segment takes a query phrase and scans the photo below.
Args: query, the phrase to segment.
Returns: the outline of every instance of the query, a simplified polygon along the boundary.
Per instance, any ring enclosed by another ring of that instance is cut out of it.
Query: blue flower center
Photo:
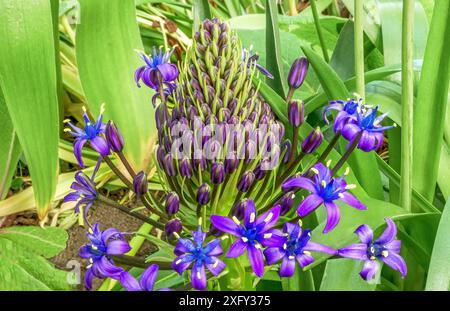
[[[371,243],[367,250],[367,255],[370,259],[370,257],[374,257],[378,258],[382,256],[382,253],[385,249],[383,245],[378,245],[380,244],[373,243],[372,245]]]
[[[378,108],[377,106],[372,112],[365,115],[362,115],[359,120],[359,124],[362,130],[369,130],[374,128],[375,127],[374,124],[376,117],[376,115]]]
[[[299,254],[303,254],[303,249],[306,245],[310,239],[310,230],[308,229],[302,232],[301,236],[297,238],[298,234],[298,231],[295,232],[296,229],[294,229],[289,240],[286,243],[286,251],[288,256],[294,256]]]
[[[340,193],[345,191],[345,189],[341,189],[340,187],[336,187],[335,184],[334,179],[330,180],[332,181],[327,182],[326,180],[322,180],[316,187],[317,191],[320,196],[325,201],[332,201],[338,199]]]
[[[96,126],[90,122],[87,122],[84,128],[85,133],[88,139],[92,139],[96,137],[98,134],[98,132]]]
[[[355,113],[357,109],[358,105],[359,104],[352,100],[350,101],[348,101],[344,106],[343,110],[349,114],[351,114],[351,115]]]

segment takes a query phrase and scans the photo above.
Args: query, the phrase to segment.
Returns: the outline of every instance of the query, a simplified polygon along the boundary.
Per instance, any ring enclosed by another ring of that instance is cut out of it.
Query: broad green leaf
[[[314,281],[313,276],[311,270],[304,271],[297,266],[295,272],[293,276],[288,278],[283,277],[281,280],[282,286],[284,291],[314,291],[315,289]]]
[[[134,1],[128,0],[95,1],[81,0],[81,21],[77,28],[76,45],[77,61],[81,82],[90,108],[95,116],[99,113],[101,105],[105,103],[105,120],[112,119],[117,125],[124,137],[125,143],[125,152],[132,164],[138,169],[143,169],[147,167],[156,132],[154,120],[154,110],[151,104],[151,98],[152,92],[146,87],[138,88],[133,80],[134,72],[143,62],[134,50],[143,50],[135,15]]]
[[[373,291],[376,287],[376,282],[373,281],[369,282],[363,280],[359,274],[362,268],[363,262],[350,259],[344,258],[340,259],[327,260],[324,273],[320,287],[320,291]],[[380,270],[375,278],[375,280],[380,277]]]
[[[348,162],[354,171],[361,184],[368,193],[370,195],[379,199],[383,198],[383,194],[381,181],[374,153],[366,153],[356,149],[349,158]],[[308,47],[302,46],[304,52],[315,71],[329,100],[342,99],[348,98],[349,93],[343,82],[332,68],[316,53]]]
[[[49,0],[28,1],[24,0],[0,0],[0,36],[2,40],[0,47],[0,84],[11,119],[24,152],[32,178],[39,219],[44,218],[50,208],[56,185],[58,170],[58,140],[59,128],[57,82],[57,78],[55,62],[55,50],[53,34],[52,9]]]
[[[15,227],[9,227],[0,229],[0,239],[7,239],[18,245],[28,249],[33,252],[46,258],[50,258],[56,255],[65,249],[68,236],[65,230],[60,228],[55,227],[43,228],[35,226],[20,226]]]
[[[285,86],[282,62],[281,57],[281,49],[279,29],[277,4],[275,0],[266,0],[266,69],[273,75],[274,79],[266,79],[268,85],[274,89],[281,97],[285,97]]]
[[[16,133],[13,126],[0,88],[0,124],[2,125],[2,129],[0,132],[0,144],[2,147],[0,150],[0,200],[5,198],[9,190],[13,175],[15,171],[21,151],[20,145],[17,138]]]
[[[211,19],[212,16],[211,11],[208,0],[194,0],[193,3],[193,13],[194,17],[193,26],[193,31],[197,31],[197,29],[199,29],[200,24],[206,19]]]
[[[449,197],[450,195],[450,150],[447,144],[444,142],[442,145],[441,153],[440,158],[439,171],[437,180],[439,185],[439,187],[445,197]]]
[[[417,95],[417,100],[414,108],[413,139],[413,186],[428,199],[433,200],[439,166],[439,160],[442,143],[443,130],[447,105],[450,73],[450,51],[446,44],[450,35],[450,1],[436,1],[428,38]]]
[[[70,289],[68,282],[68,273],[57,269],[44,258],[25,248],[20,245],[9,240],[0,238],[0,280],[0,291],[13,291],[34,290],[32,291],[66,290]]]
[[[440,220],[439,225],[434,244],[429,267],[426,286],[425,290],[446,291],[450,290],[450,264],[449,260],[450,256],[450,245],[448,242],[448,238],[450,235],[450,198],[448,198]]]

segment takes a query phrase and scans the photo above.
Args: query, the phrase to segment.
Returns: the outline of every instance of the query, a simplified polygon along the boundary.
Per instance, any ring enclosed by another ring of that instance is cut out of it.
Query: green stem
[[[355,64],[356,86],[356,91],[363,99],[365,96],[365,92],[364,69],[364,56],[363,17],[363,1],[359,0],[354,0],[354,44]]]
[[[331,171],[331,175],[333,176],[342,166],[347,160],[358,144],[361,139],[363,131],[360,131],[357,135],[353,140],[351,144],[345,152],[341,158]]]
[[[317,31],[321,46],[324,58],[327,63],[329,63],[329,58],[323,35],[321,26],[320,25],[319,16],[316,3],[316,0],[310,0],[309,2],[311,6],[311,8],[313,15],[316,31]],[[357,2],[357,0],[354,1]]]
[[[144,258],[132,256],[124,255],[108,255],[109,257],[113,259],[115,263],[121,264],[134,267],[144,268],[144,269],[148,267],[153,264],[157,264],[161,270],[167,270],[171,269],[171,262],[158,261],[146,262]]]
[[[414,95],[413,90],[414,76],[413,67],[413,31],[414,9],[414,0],[403,0],[403,7],[402,30],[402,118],[401,141],[401,171],[400,194],[401,204],[406,211],[411,210],[412,180],[412,146],[413,98]]]
[[[128,188],[132,190],[134,189],[133,185],[122,173],[114,164],[109,157],[104,157],[104,159],[107,164],[111,169],[120,179]]]
[[[132,178],[133,178],[137,175],[136,174],[134,170],[124,155],[122,151],[121,151],[119,152],[118,153],[119,157],[122,162]]]
[[[289,14],[292,16],[296,16],[298,14],[297,7],[297,0],[289,0]]]
[[[332,140],[328,145],[327,147],[315,163],[316,164],[324,161],[327,157],[338,141],[341,135],[341,131],[338,131],[335,135]]]
[[[296,155],[297,155],[298,137],[299,136],[298,134],[299,128],[297,127],[293,127],[293,138],[291,151],[288,160],[288,166],[292,165],[293,162]]]

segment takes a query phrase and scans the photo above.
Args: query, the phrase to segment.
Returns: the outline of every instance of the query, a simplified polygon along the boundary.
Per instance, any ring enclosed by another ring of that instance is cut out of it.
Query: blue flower
[[[357,110],[362,108],[362,100],[360,97],[356,102],[355,99],[350,99],[346,101],[340,100],[330,101],[330,103],[323,111],[322,115],[324,120],[326,124],[330,124],[327,118],[327,113],[330,109],[339,111],[336,116],[334,120],[333,127],[335,133],[342,130],[346,123],[352,120],[356,120],[357,118],[356,116]]]
[[[81,247],[79,255],[82,258],[88,259],[89,263],[85,276],[85,286],[88,290],[92,288],[92,281],[94,277],[102,279],[109,277],[114,279],[119,280],[121,275],[124,270],[122,268],[115,266],[113,261],[108,255],[121,255],[126,253],[131,250],[131,246],[124,239],[123,235],[116,229],[110,228],[102,232],[99,228],[99,224],[94,224],[93,228],[89,228],[89,232],[87,236],[90,242]]]
[[[378,105],[373,109],[366,110],[363,108],[356,112],[356,119],[345,124],[342,129],[342,136],[351,143],[360,134],[360,140],[357,147],[366,152],[378,149],[382,145],[384,136],[384,131],[396,127],[396,124],[389,126],[381,126],[380,123],[389,113],[385,113],[377,117],[376,116],[378,109]]]
[[[257,217],[254,202],[249,199],[245,201],[247,205],[244,211],[244,221],[243,225],[234,215],[232,218],[216,215],[211,215],[211,223],[220,231],[234,235],[239,238],[230,246],[226,256],[232,258],[241,256],[246,251],[247,251],[250,264],[253,270],[258,277],[262,277],[264,273],[264,260],[262,247],[277,246],[283,239],[283,234],[278,229],[271,229],[276,223],[280,215],[281,207],[277,205],[265,213]]]
[[[94,182],[85,174],[81,171],[78,171],[75,175],[75,180],[70,187],[75,191],[70,193],[64,197],[64,202],[74,201],[78,203],[75,206],[75,212],[78,214],[80,207],[84,207],[84,212],[85,218],[88,211],[93,204],[97,198],[97,191]]]
[[[312,179],[301,176],[296,176],[287,180],[282,186],[283,191],[286,192],[296,188],[302,188],[312,192],[299,204],[297,211],[299,217],[304,217],[312,212],[322,204],[324,205],[327,211],[327,221],[323,233],[327,233],[336,227],[340,219],[340,211],[338,206],[334,201],[342,201],[355,208],[362,210],[367,209],[359,200],[346,190],[352,189],[355,185],[347,185],[344,179],[345,175],[339,178],[333,178],[330,169],[319,162],[309,170],[314,173]]]
[[[204,246],[203,244],[206,237],[206,233],[202,231],[200,224],[197,231],[193,233],[193,240],[183,238],[179,238],[174,250],[174,254],[178,257],[172,262],[172,268],[181,275],[192,263],[191,280],[193,288],[200,290],[206,289],[206,281],[205,265],[214,276],[218,276],[222,272],[225,267],[225,263],[217,257],[223,254],[220,244],[221,240],[217,239],[213,239]]]
[[[92,148],[96,151],[103,157],[110,155],[110,150],[107,142],[104,136],[105,132],[106,124],[102,124],[102,116],[104,109],[102,105],[99,117],[95,123],[91,122],[84,106],[83,108],[84,112],[83,117],[85,125],[83,129],[76,126],[68,120],[64,121],[72,128],[66,128],[65,131],[68,132],[75,137],[74,144],[74,154],[80,166],[83,168],[85,167],[82,158],[82,150],[86,142],[89,142]]]
[[[360,274],[363,279],[369,280],[375,277],[379,269],[379,265],[376,259],[380,260],[392,268],[399,271],[404,278],[407,273],[407,267],[405,262],[401,256],[399,255],[401,247],[401,241],[394,239],[397,233],[397,229],[394,222],[389,218],[385,218],[388,227],[385,230],[377,240],[373,241],[373,231],[369,226],[364,224],[357,228],[355,232],[359,237],[362,243],[353,244],[338,250],[338,254],[343,257],[366,261],[365,262]]]
[[[120,282],[124,288],[128,291],[153,291],[154,286],[157,276],[159,268],[156,264],[152,264],[146,269],[145,269],[140,278],[139,282],[127,271],[123,271],[120,276]]]
[[[308,229],[302,231],[299,221],[296,225],[288,222],[284,226],[283,231],[286,235],[285,239],[276,246],[267,248],[264,252],[268,265],[271,265],[283,259],[281,265],[279,273],[280,277],[290,277],[294,274],[296,265],[296,259],[301,268],[303,268],[311,263],[315,260],[311,255],[310,251],[322,252],[333,255],[337,253],[337,251],[327,246],[310,241],[311,235],[311,231]]]
[[[176,65],[170,63],[170,58],[173,52],[173,48],[171,51],[166,51],[163,55],[161,47],[158,54],[155,47],[153,48],[153,55],[149,57],[141,52],[140,54],[145,63],[145,65],[138,68],[135,73],[135,80],[138,87],[140,87],[139,81],[142,80],[143,83],[149,87],[157,91],[159,90],[160,82],[164,83],[169,89],[173,89],[173,85],[177,78],[179,74],[178,69]]]
[[[258,59],[259,59],[259,55],[253,53],[252,49],[252,45],[249,50],[245,49],[246,48],[242,49],[242,61],[246,62],[246,60],[248,56],[248,60],[247,67],[249,68],[252,66],[256,66],[256,68],[266,76],[272,79],[274,78],[272,74],[265,68],[257,63]]]

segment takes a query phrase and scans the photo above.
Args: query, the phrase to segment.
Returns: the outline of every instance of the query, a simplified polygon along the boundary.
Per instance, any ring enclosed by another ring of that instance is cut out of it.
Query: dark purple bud
[[[313,152],[319,147],[323,140],[323,135],[319,127],[318,127],[310,133],[302,143],[302,144],[301,148],[303,153],[309,154]]]
[[[225,234],[223,233],[225,232],[223,232],[218,229],[212,224],[210,226],[209,235],[216,236],[214,237],[219,237]]]
[[[143,195],[143,194],[147,193],[148,189],[148,184],[147,175],[142,171],[141,171],[137,173],[133,180],[133,184],[134,192],[139,196]]]
[[[247,192],[250,188],[254,182],[255,178],[255,174],[251,171],[248,171],[244,173],[237,185],[237,189],[242,192]]]
[[[302,57],[295,60],[292,65],[288,76],[288,83],[290,88],[295,89],[299,88],[302,84],[303,83],[306,76],[309,64],[308,60],[304,57]]]
[[[258,164],[253,171],[255,176],[256,180],[260,180],[264,178],[267,172],[267,170],[263,170],[261,164]]]
[[[216,162],[212,164],[211,173],[210,178],[211,176],[211,182],[214,184],[221,184],[224,180],[225,173],[224,171],[224,167],[223,163],[219,162]]]
[[[284,152],[283,163],[285,164],[287,163],[289,158],[292,146],[291,142],[289,139],[285,139],[281,146],[281,151],[283,155]]]
[[[251,140],[250,140],[245,143],[245,163],[247,164],[251,162],[252,160],[256,158],[257,152],[257,148],[256,143]]]
[[[192,177],[193,171],[191,163],[189,159],[185,158],[184,157],[181,161],[180,166],[180,173],[182,177],[186,177],[189,179]]]
[[[162,146],[158,146],[157,153],[157,160],[159,165],[161,169],[164,169],[164,162],[165,152],[163,147]]]
[[[106,124],[105,134],[108,145],[110,149],[114,152],[121,152],[124,146],[124,142],[123,138],[115,124],[111,121],[108,121],[107,126]]]
[[[164,167],[165,171],[168,176],[174,176],[176,175],[175,164],[173,158],[171,154],[166,154],[165,158],[164,159]]]
[[[180,234],[180,233],[182,230],[182,222],[178,219],[177,218],[170,220],[165,226],[165,232],[167,237],[171,237],[175,234],[174,233]]]
[[[225,172],[228,174],[230,174],[234,172],[237,168],[239,163],[238,160],[236,153],[236,152],[233,151],[233,152],[228,155],[227,154],[227,159],[225,159]]]
[[[277,201],[276,205],[280,205],[281,209],[281,215],[284,215],[288,213],[292,207],[294,202],[295,195],[293,191],[290,191],[286,193]]]
[[[167,196],[165,204],[166,212],[169,216],[176,214],[179,210],[179,201],[180,203],[179,196],[174,192],[170,192]]]
[[[210,188],[208,184],[204,183],[198,188],[196,195],[196,198],[199,205],[207,205],[210,199]]]
[[[241,200],[235,203],[232,209],[232,215],[241,220],[244,218],[246,207],[247,209],[247,200],[245,199],[243,200]]]
[[[195,159],[193,160],[194,166],[194,170],[196,171],[200,169],[200,171],[202,171],[206,169],[207,165],[207,163],[206,159],[203,154],[202,157],[199,159]]]
[[[304,123],[304,104],[301,100],[300,104],[298,101],[291,101],[289,105],[289,121],[292,126],[297,127],[298,127]]]

